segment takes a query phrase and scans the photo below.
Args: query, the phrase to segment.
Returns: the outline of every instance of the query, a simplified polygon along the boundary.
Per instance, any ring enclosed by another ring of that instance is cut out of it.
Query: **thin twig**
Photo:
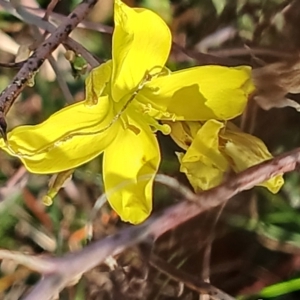
[[[75,102],[72,95],[66,82],[61,73],[60,69],[59,69],[56,61],[52,54],[50,54],[48,58],[48,60],[52,68],[55,73],[56,77],[56,79],[66,101],[66,102],[70,104]],[[37,41],[43,39],[44,37],[40,32],[37,26],[32,26],[34,33],[37,37]],[[39,46],[35,43],[34,43],[36,47]],[[33,46],[32,44],[31,47]]]
[[[165,274],[174,280],[179,282],[183,282],[184,285],[200,294],[204,294],[209,295],[211,299],[216,300],[234,300],[234,298],[223,292],[215,287],[209,283],[188,274],[174,267],[170,264],[166,262],[155,254],[151,254],[149,262],[155,268],[161,272]]]
[[[0,62],[0,67],[6,68],[19,69],[22,67],[27,60],[23,60],[25,61],[14,62],[8,63],[4,63]]]
[[[51,54],[48,58],[50,64],[56,75],[56,78],[60,88],[63,94],[64,98],[68,104],[74,103],[74,99],[65,80],[62,75],[61,72],[58,67],[56,61],[52,55]]]
[[[233,66],[238,66],[246,63],[243,61],[231,58],[214,56],[210,54],[203,53],[194,51],[194,50],[187,49],[173,42],[172,45],[172,51],[176,53],[177,52],[183,53],[189,57],[195,60],[198,64],[199,65],[214,65]]]
[[[11,177],[6,183],[5,185],[0,188],[0,212],[4,210],[7,206],[9,201],[7,200],[11,200],[15,199],[15,194],[20,194],[22,189],[27,183],[28,179],[28,175],[27,171],[24,166],[21,166]]]
[[[207,53],[211,55],[215,55],[221,57],[231,57],[240,56],[259,55],[275,57],[283,59],[290,59],[295,58],[296,54],[293,52],[285,52],[278,50],[263,48],[253,47],[255,48],[249,47],[245,47],[243,48],[231,48],[227,49],[211,50],[207,52]]]
[[[108,34],[112,34],[113,30],[112,26],[102,24],[83,20],[79,25],[78,23],[78,28],[81,28],[93,30],[102,33]],[[64,19],[68,18],[66,16],[55,12],[51,12],[49,18],[50,19],[51,19],[56,23],[61,23]],[[34,8],[26,6],[22,6],[25,8],[29,10],[34,14],[41,17],[45,12],[45,10],[38,8]]]
[[[48,20],[49,16],[53,11],[55,7],[60,0],[51,0],[46,9],[45,15],[43,17],[44,20]]]
[[[38,272],[42,274],[49,274],[55,272],[56,264],[55,264],[46,258],[39,257],[35,256],[32,256],[14,251],[2,250],[0,248],[0,259],[7,259],[12,260],[17,263],[27,267],[28,268],[34,271]]]
[[[215,229],[218,222],[225,207],[227,202],[224,202],[220,207],[218,210],[217,214],[214,219],[209,229],[208,237],[206,245],[204,245],[205,249],[204,250],[202,268],[202,276],[201,276],[204,281],[208,283],[210,282],[210,273],[211,255],[212,245],[215,238]],[[219,296],[218,300],[222,299],[226,299],[223,297],[219,297],[221,295],[217,295]]]

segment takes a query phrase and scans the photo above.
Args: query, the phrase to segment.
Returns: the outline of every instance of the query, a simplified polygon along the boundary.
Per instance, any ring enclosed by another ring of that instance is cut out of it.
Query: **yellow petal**
[[[25,165],[28,170],[34,173],[54,173],[63,171],[74,168],[92,159],[98,155],[114,140],[119,122],[114,123],[112,126],[108,126],[113,117],[112,113],[111,104],[107,97],[102,97],[97,105],[89,106],[82,102],[71,105],[57,112],[44,122],[38,125],[32,126],[21,126],[14,129],[8,134],[9,148],[1,138],[0,142],[0,147],[10,154],[19,157]],[[100,133],[96,133],[96,131],[102,131],[105,127],[107,129]]]
[[[231,158],[232,162],[232,167],[235,172],[239,172],[244,170],[250,167],[260,163],[273,157],[270,153],[267,148],[261,140],[251,135],[245,133],[232,131],[233,130],[227,130],[220,136],[227,140],[226,144],[222,150],[225,154]],[[273,193],[277,193],[280,189],[284,183],[283,177],[280,175],[278,175],[265,182],[259,185],[266,187]]]
[[[201,126],[200,122],[185,122],[177,121],[175,122],[169,121],[162,122],[169,125],[171,129],[171,133],[170,134],[172,138],[176,143],[179,146],[183,149],[186,150],[188,149]]]
[[[199,129],[191,145],[188,149],[183,160],[184,161],[191,161],[189,162],[201,160],[205,158],[210,161],[223,171],[225,171],[228,169],[228,165],[227,161],[219,150],[219,133],[222,128],[224,128],[224,124],[215,120],[209,120]]]
[[[111,60],[107,62],[102,64],[98,67],[93,69],[89,74],[87,77],[85,82],[86,86],[86,100],[85,100],[88,104],[93,105],[97,104],[99,99],[103,94],[108,83],[109,83],[111,76],[112,68],[112,64]]]
[[[185,173],[190,183],[196,192],[200,192],[200,191],[209,189],[218,185],[222,182],[224,173],[220,169],[216,167],[206,160],[205,162],[201,161],[187,162],[189,161],[182,162],[184,155],[183,153],[176,153],[180,163],[181,164],[180,169],[181,172]]]
[[[206,120],[213,119],[224,120],[231,119],[241,114],[245,108],[249,95],[254,89],[250,76],[251,68],[246,66],[234,67],[210,66],[202,66],[178,71],[166,76],[162,76],[154,79],[145,86],[138,96],[141,102],[148,102],[154,107],[159,106],[161,110],[164,109],[176,115],[176,120]]]
[[[224,124],[215,120],[209,120],[198,131],[191,145],[184,156],[179,156],[181,163],[181,171],[187,174],[188,178],[193,186],[195,190],[205,190],[217,185],[221,182],[223,175],[229,168],[228,162],[219,150],[219,132],[224,126]]]
[[[120,216],[124,220],[136,224],[145,220],[149,215],[152,209],[152,192],[153,180],[158,168],[160,160],[160,154],[157,141],[155,136],[147,125],[138,123],[132,119],[130,125],[141,130],[137,131],[131,130],[129,126],[126,130],[120,130],[118,136],[112,145],[104,152],[103,169],[104,183],[106,191],[108,194],[108,200],[112,207]],[[141,177],[145,174],[146,178]]]
[[[137,88],[137,87],[145,77],[146,73],[151,71],[157,73],[163,65],[164,66],[169,54],[171,45],[171,34],[169,29],[165,22],[160,17],[150,10],[138,8],[130,8],[119,0],[115,0],[114,18],[115,24],[115,28],[113,36],[112,55],[113,59],[112,82],[112,93],[114,101],[118,101],[126,94]]]

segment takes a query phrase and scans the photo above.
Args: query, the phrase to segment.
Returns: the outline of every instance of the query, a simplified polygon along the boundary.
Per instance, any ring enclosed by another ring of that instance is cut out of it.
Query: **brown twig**
[[[215,287],[209,283],[190,275],[189,274],[174,267],[170,264],[166,262],[155,254],[151,254],[149,262],[152,266],[172,279],[176,281],[181,282],[186,286],[192,290],[197,291],[200,295],[205,294],[210,296],[210,299],[217,300],[234,300],[234,298],[223,292]]]
[[[276,175],[283,174],[295,170],[300,161],[300,147],[290,152],[281,155],[273,159],[252,167],[240,173],[231,179],[226,180],[224,183],[218,186],[193,197],[193,202],[197,202],[197,204],[192,204],[192,202],[183,202],[168,209],[162,217],[161,215],[159,224],[153,226],[151,230],[154,237],[158,237],[167,231],[183,223],[201,213],[219,205],[236,195],[242,191],[251,189],[256,185],[265,181]]]
[[[42,19],[46,21],[48,21],[49,16],[57,4],[59,0],[51,0],[47,7],[44,15]],[[34,47],[31,49],[35,50],[38,47],[39,43],[40,42],[44,40],[47,36],[49,32],[47,31],[45,31],[38,40],[37,38],[35,45],[31,45]],[[53,62],[53,58],[49,58],[49,61],[52,66],[51,59]],[[20,4],[17,6],[23,10],[23,9]],[[19,10],[17,9],[16,9],[17,11]],[[37,29],[39,28],[37,27],[36,27]],[[22,15],[21,12],[20,14]]]
[[[57,4],[60,0],[51,0],[46,9],[45,15],[43,17],[44,20],[48,20],[49,16],[52,12]]]
[[[24,64],[27,60],[23,60],[25,61],[16,62],[8,63],[1,63],[0,61],[0,67],[7,68],[20,69]]]
[[[61,90],[65,100],[69,104],[73,103],[74,101],[73,97],[65,80],[62,75],[60,70],[54,57],[51,53],[48,57],[48,60],[56,76],[56,79]],[[44,39],[44,37],[40,32],[38,28],[38,27],[32,25],[32,29],[34,33],[34,34],[37,38],[36,41],[40,41]],[[38,48],[38,44],[34,42],[31,46],[32,47],[36,47],[31,50],[34,50],[37,46]]]
[[[256,55],[269,56],[278,58],[283,59],[291,59],[295,57],[296,56],[295,52],[285,52],[278,50],[271,49],[265,48],[253,47],[248,47],[240,48],[242,47],[238,48],[230,48],[226,49],[212,50],[208,51],[208,54],[213,55],[220,57],[228,57],[243,56]]]
[[[36,49],[19,71],[11,83],[0,95],[0,130],[4,138],[6,138],[6,124],[5,115],[8,111],[15,100],[25,87],[27,82],[31,79],[47,57],[57,48],[60,43],[66,39],[71,32],[89,12],[98,0],[85,0],[80,4],[79,4],[63,23]]]
[[[21,166],[11,177],[6,183],[5,185],[0,188],[0,212],[6,204],[7,206],[7,200],[12,199],[13,199],[14,194],[18,194],[21,193],[22,188],[26,185],[28,180],[28,176],[27,171],[24,166]]]
[[[205,246],[203,256],[203,260],[202,265],[203,263],[201,278],[207,283],[211,282],[210,281],[210,273],[211,257],[212,245],[215,238],[215,232],[216,226],[226,205],[227,202],[223,202],[219,209],[209,229],[209,233],[206,245]],[[221,295],[217,295],[218,299],[226,299],[226,295],[224,298],[224,296],[218,297]]]
[[[177,52],[183,53],[189,57],[197,61],[198,65],[214,65],[233,66],[237,66],[245,63],[243,61],[227,57],[220,57],[204,53],[198,52],[193,50],[187,49],[173,42],[172,45],[172,51],[176,53]]]
[[[0,259],[7,259],[12,260],[17,263],[22,265],[25,266],[31,270],[44,274],[50,273],[55,271],[55,269],[56,265],[50,260],[46,258],[34,256],[30,256],[25,254],[14,251],[4,250],[0,249]]]
[[[55,72],[57,81],[60,88],[62,92],[64,98],[68,104],[74,103],[74,99],[72,94],[64,78],[63,77],[55,59],[53,56],[54,55],[50,55],[48,59],[54,72]]]
[[[101,33],[112,34],[113,30],[112,26],[102,24],[83,20],[78,26],[78,28],[81,28],[93,30]],[[54,21],[59,23],[65,20],[66,16],[55,12],[51,12],[49,16]],[[45,10],[39,8],[35,8],[26,6],[22,6],[25,8],[31,11],[34,15],[38,16],[42,16],[45,12]]]

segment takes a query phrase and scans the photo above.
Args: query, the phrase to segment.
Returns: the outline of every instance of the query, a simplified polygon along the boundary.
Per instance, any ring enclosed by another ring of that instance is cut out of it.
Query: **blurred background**
[[[300,294],[300,179],[297,171],[285,176],[286,184],[276,196],[261,187],[238,195],[224,206],[201,215],[161,237],[152,247],[152,253],[173,267],[198,280],[210,281],[214,286],[239,299],[267,299],[286,300],[299,299]],[[169,69],[176,70],[186,67],[214,63],[228,66],[246,64],[257,68],[280,61],[284,63],[287,72],[299,69],[300,31],[300,2],[279,0],[126,0],[127,5],[138,7],[146,7],[158,13],[171,28],[174,44],[168,63]],[[94,205],[103,192],[100,156],[76,170],[73,177],[58,194],[51,206],[45,206],[41,199],[47,192],[50,176],[28,174],[18,159],[11,157],[0,151],[0,247],[30,254],[40,254],[59,255],[82,248],[86,243],[86,225],[91,221],[93,225],[93,239],[97,240],[126,227],[105,202],[95,215]],[[76,285],[67,288],[60,294],[60,299],[185,299],[210,299],[193,290],[182,286],[182,280],[177,280],[148,264],[149,249],[145,250],[144,246],[137,246],[127,250],[113,259],[113,263],[106,263],[83,275]],[[22,124],[37,124],[59,109],[72,102],[84,100],[84,79],[91,66],[84,64],[79,67],[65,57],[65,48],[61,46],[53,53],[54,67],[47,61],[36,75],[30,87],[26,88],[11,109],[7,117],[10,129]],[[291,108],[275,109],[264,111],[251,101],[244,116],[236,120],[236,124],[263,140],[274,155],[299,147],[300,141],[300,114]],[[0,63],[7,64],[26,59],[34,45],[39,43],[35,26],[30,25],[24,16],[19,16],[1,0],[0,5]],[[87,19],[88,23],[72,32],[71,36],[93,54],[95,60],[101,63],[111,57],[111,37],[113,5],[113,0],[100,0]],[[12,260],[2,260],[0,267],[0,299],[17,299],[39,279],[39,275],[17,265]],[[179,166],[175,153],[179,149],[168,136],[159,136],[162,152],[162,161],[160,172],[174,177],[187,186],[186,177],[179,172]],[[154,213],[178,201],[180,196],[167,188],[157,184],[154,199]],[[75,0],[60,0],[48,17],[49,22],[58,25],[81,1]],[[50,1],[20,0],[20,7],[34,15],[43,17]],[[4,90],[18,70],[10,67],[0,67],[0,89]],[[290,94],[291,99],[300,100],[298,94]]]

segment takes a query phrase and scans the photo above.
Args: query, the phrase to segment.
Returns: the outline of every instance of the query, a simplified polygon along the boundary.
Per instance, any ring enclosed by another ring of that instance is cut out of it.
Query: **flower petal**
[[[228,162],[219,150],[219,132],[224,126],[224,124],[215,120],[210,120],[205,123],[198,131],[192,143],[188,149],[185,155],[179,155],[181,166],[180,170],[185,173],[196,191],[208,189],[217,185],[222,182],[223,175],[229,168]]]
[[[251,135],[245,133],[227,130],[219,135],[227,141],[222,151],[231,158],[232,162],[231,166],[235,172],[240,172],[250,167],[260,163],[273,157],[270,153],[267,148],[261,140]],[[273,193],[277,193],[284,183],[282,175],[278,175],[265,182],[260,185],[265,187]]]
[[[130,8],[119,0],[115,0],[114,18],[115,24],[115,28],[113,36],[113,46],[112,54],[113,60],[112,83],[112,93],[114,101],[118,101],[125,95],[138,87],[138,86],[145,77],[147,71],[150,72],[156,67],[163,67],[169,55],[171,44],[171,34],[169,29],[165,22],[160,17],[150,10],[138,8]],[[155,73],[161,70],[156,68]]]
[[[110,60],[105,63],[101,64],[100,66],[95,68],[91,71],[87,77],[85,82],[86,86],[86,100],[85,100],[88,104],[93,105],[97,104],[99,99],[103,94],[104,92],[106,87],[110,80],[112,71],[112,61]]]
[[[55,173],[74,168],[92,159],[101,153],[114,140],[119,122],[117,122],[110,126],[108,126],[113,117],[112,113],[111,104],[107,97],[102,97],[97,105],[89,106],[82,102],[71,105],[57,112],[44,122],[38,125],[32,126],[21,126],[14,129],[8,134],[9,148],[1,138],[0,143],[0,147],[10,154],[19,157],[25,165],[28,170],[34,173]],[[100,133],[94,133],[100,131],[107,126],[107,129]]]
[[[154,177],[158,169],[160,158],[160,154],[158,144],[155,136],[147,125],[138,123],[130,119],[130,125],[140,129],[138,133],[136,130],[131,130],[129,126],[126,130],[120,130],[118,136],[112,145],[104,152],[103,169],[104,182],[105,188],[108,193],[108,200],[113,208],[120,216],[124,220],[136,224],[145,220],[149,215],[152,209],[152,189]],[[141,178],[144,174],[147,178]]]
[[[201,127],[202,126],[200,122],[188,122],[178,121],[174,122],[170,121],[164,121],[163,123],[169,125],[171,129],[171,133],[170,134],[172,138],[176,143],[179,146],[183,149],[186,150],[189,148],[198,131]]]
[[[211,164],[212,163],[205,160],[203,161],[197,161],[189,162],[187,157],[183,163],[184,153],[176,153],[180,163],[181,164],[180,169],[181,172],[185,173],[190,183],[194,189],[196,193],[205,190],[209,189],[218,185],[222,182],[224,173],[219,169]]]
[[[201,67],[196,67],[175,72],[168,75],[155,78],[144,87],[140,92],[138,96],[141,102],[149,103],[154,107],[161,110],[165,110],[176,115],[176,120],[206,120],[211,119],[226,120],[231,119],[241,114],[245,108],[248,99],[248,95],[255,89],[251,81],[251,68],[246,66],[234,67],[210,66],[203,66]],[[171,119],[175,119],[172,115]]]

